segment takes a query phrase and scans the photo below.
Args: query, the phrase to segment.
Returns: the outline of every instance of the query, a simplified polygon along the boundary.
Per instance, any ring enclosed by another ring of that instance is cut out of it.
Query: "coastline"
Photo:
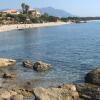
[[[35,28],[44,27],[48,27],[53,26],[64,25],[68,23],[62,22],[49,22],[51,23],[46,23],[32,24],[20,24],[8,25],[4,25],[0,26],[0,32],[4,32],[20,29],[18,30],[23,29]]]
[[[17,24],[5,25],[1,25],[0,28],[0,32],[5,32],[15,30],[20,30],[33,28],[46,27],[54,26],[58,26],[68,24],[73,24],[73,22],[51,22],[47,23],[42,23],[28,24]],[[90,22],[100,21],[100,20],[91,20],[87,21],[87,23]]]

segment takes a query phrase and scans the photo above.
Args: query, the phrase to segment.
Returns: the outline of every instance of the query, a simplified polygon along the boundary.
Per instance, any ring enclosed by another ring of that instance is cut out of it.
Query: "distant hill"
[[[0,11],[2,11],[11,10],[7,8],[5,9],[0,9]]]
[[[51,7],[46,7],[44,8],[39,8],[39,9],[42,14],[47,13],[50,15],[58,17],[64,17],[75,16],[65,11],[60,9],[56,9]]]
[[[1,11],[12,10],[8,8],[7,8],[5,9],[0,9],[0,11]],[[21,11],[21,9],[20,9],[16,9],[14,10]],[[13,9],[13,8],[12,7],[12,9]]]

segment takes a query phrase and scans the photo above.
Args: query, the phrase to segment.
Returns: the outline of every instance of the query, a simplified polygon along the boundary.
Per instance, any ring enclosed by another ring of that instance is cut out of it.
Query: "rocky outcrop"
[[[79,96],[77,90],[76,92],[76,88],[75,85],[66,85],[66,86],[59,88],[35,88],[34,90],[35,100],[79,100]]]
[[[87,83],[96,84],[94,85],[99,85],[100,87],[100,68],[96,68],[95,70],[89,72],[85,77],[85,82]]]
[[[49,68],[50,70],[51,65],[43,62],[41,61],[37,61],[39,62],[35,62],[33,66],[33,68],[34,70],[39,72],[48,70]]]
[[[33,62],[30,60],[25,60],[27,61],[23,61],[23,66],[29,68],[33,68]]]
[[[6,59],[0,58],[0,67],[4,67],[11,66],[16,64],[16,60],[8,59]]]
[[[100,100],[100,86],[98,86],[91,84],[77,84],[76,87],[78,92],[80,96],[80,98],[82,98],[84,100]]]

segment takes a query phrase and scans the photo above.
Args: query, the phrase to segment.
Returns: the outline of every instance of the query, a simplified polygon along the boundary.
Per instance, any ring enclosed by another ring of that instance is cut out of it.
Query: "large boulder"
[[[44,71],[45,71],[49,69],[51,66],[50,64],[45,63],[41,61],[37,61],[39,62],[35,62],[33,66],[33,69],[36,71],[41,71],[39,72]]]
[[[25,60],[27,61],[23,61],[23,66],[29,68],[33,68],[33,62],[30,60]]]
[[[4,67],[11,66],[16,64],[16,60],[8,59],[0,58],[0,67]]]
[[[96,68],[96,69],[89,72],[85,77],[85,82],[87,83],[96,84],[94,85],[99,85],[100,87],[100,68]]]
[[[76,90],[75,86],[73,84],[72,88],[71,85],[67,85],[69,86],[66,85],[65,87],[61,88],[63,87],[59,88],[36,88],[32,91],[34,91],[35,100],[79,100],[79,96],[77,91]]]
[[[77,90],[79,93],[81,99],[84,100],[100,100],[100,86],[95,85],[91,84],[77,84],[76,86]]]

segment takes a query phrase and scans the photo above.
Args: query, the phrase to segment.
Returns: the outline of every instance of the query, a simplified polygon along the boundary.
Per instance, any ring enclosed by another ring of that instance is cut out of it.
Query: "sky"
[[[100,16],[100,0],[0,0],[0,9],[13,8],[17,8],[17,9],[21,8],[20,6],[22,2],[24,2],[30,5],[32,6],[30,7],[37,8],[49,7],[53,7],[55,8],[64,10],[74,15],[81,16]]]

